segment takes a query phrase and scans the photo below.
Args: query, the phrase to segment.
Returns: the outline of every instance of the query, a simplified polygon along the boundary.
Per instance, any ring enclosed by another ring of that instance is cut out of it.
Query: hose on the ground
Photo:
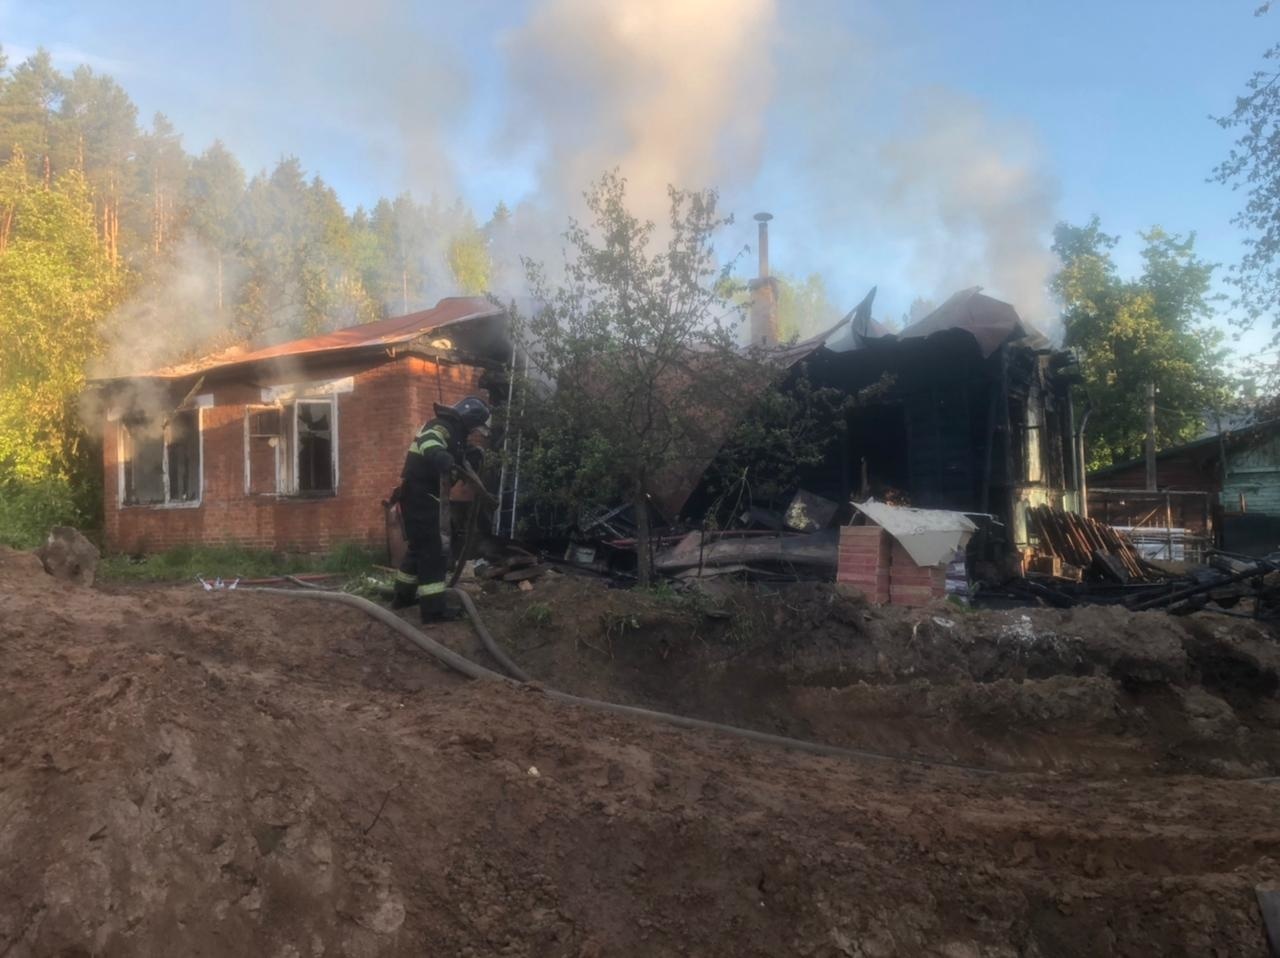
[[[633,706],[576,696],[538,685],[539,690],[549,698],[562,703],[598,711],[655,721],[687,729],[714,732],[825,757],[848,758],[932,767],[944,767],[980,774],[995,774],[1001,771],[944,760],[925,759],[829,745]],[[473,662],[436,641],[386,608],[356,595],[321,589],[301,591],[295,589],[263,587],[239,591],[245,591],[335,602],[356,608],[386,625],[447,666],[470,678],[516,685],[517,681]],[[471,597],[458,590],[450,590],[459,598],[486,651],[523,683],[530,681],[527,673],[513,662],[500,647],[482,621]]]
[[[533,683],[528,673],[510,659],[486,627],[472,598],[460,589],[449,589],[461,602],[471,623],[487,652],[515,678],[511,678],[475,663],[433,639],[388,609],[359,596],[331,590],[295,579],[306,591],[285,588],[255,587],[240,590],[337,602],[356,608],[381,622],[438,660],[466,677],[514,685]],[[579,707],[658,722],[692,730],[712,732],[825,757],[865,760],[925,767],[941,767],[983,775],[1018,774],[1024,770],[975,766],[941,759],[929,759],[890,753],[828,745],[660,711],[572,695],[537,684],[537,688],[550,699]],[[1235,780],[1255,784],[1278,784],[1280,777],[1268,776]]]

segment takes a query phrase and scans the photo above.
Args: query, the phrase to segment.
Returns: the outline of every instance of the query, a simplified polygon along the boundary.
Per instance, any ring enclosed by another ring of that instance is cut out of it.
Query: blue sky
[[[901,316],[916,295],[938,298],[952,285],[980,284],[1005,294],[1022,280],[1003,265],[1025,245],[1044,245],[1053,221],[1100,215],[1107,231],[1122,234],[1121,266],[1135,268],[1138,230],[1157,223],[1174,232],[1195,230],[1204,256],[1227,263],[1239,256],[1240,236],[1230,222],[1240,197],[1206,179],[1231,142],[1208,116],[1228,109],[1280,27],[1279,15],[1254,18],[1255,0],[1079,0],[1073,3],[1002,0],[866,2],[862,0],[703,0],[720,24],[664,59],[636,55],[614,72],[609,46],[592,35],[605,22],[641,31],[642,41],[666,48],[683,44],[660,25],[631,23],[624,4],[610,4],[597,23],[590,0],[477,0],[465,5],[390,0],[197,4],[0,1],[0,42],[13,57],[44,44],[66,69],[81,61],[117,77],[146,115],[167,113],[194,151],[220,136],[252,171],[294,153],[353,206],[405,188],[461,195],[482,214],[497,202],[529,200],[553,211],[570,191],[564,171],[637,155],[663,169],[714,181],[739,218],[729,244],[751,242],[750,213],[766,207],[776,215],[771,245],[775,267],[790,273],[820,272],[841,305],[852,305],[871,284],[880,284],[879,313]],[[674,139],[713,138],[715,149],[631,149],[611,122],[628,111],[649,127],[683,111]],[[644,100],[635,73],[674,70],[667,93]],[[742,9],[759,29],[723,28]],[[986,242],[997,252],[967,259],[968,246]],[[1004,187],[1026,193],[1026,203],[1004,202]],[[686,69],[709,46],[704,73]],[[713,106],[722,117],[705,121],[693,111]],[[1017,271],[1034,271],[1042,261],[1029,254]],[[704,103],[686,104],[703,86],[713,90]]]

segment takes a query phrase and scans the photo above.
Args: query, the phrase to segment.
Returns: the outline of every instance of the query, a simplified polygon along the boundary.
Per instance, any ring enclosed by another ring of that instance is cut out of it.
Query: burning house
[[[220,354],[191,364],[94,383],[104,411],[105,532],[108,549],[133,553],[182,544],[231,542],[277,550],[323,551],[346,541],[378,548],[387,542],[382,501],[397,483],[406,444],[436,404],[478,392],[500,405],[509,395],[513,351],[507,314],[482,299],[449,298],[431,310],[248,352]],[[969,555],[1006,570],[1036,538],[1032,509],[1076,510],[1081,457],[1074,436],[1070,355],[1054,349],[1008,305],[973,288],[957,293],[926,317],[895,334],[871,320],[872,293],[834,328],[800,343],[778,343],[777,284],[768,269],[768,214],[760,214],[760,274],[750,285],[749,338],[773,372],[760,378],[760,391],[773,379],[785,391],[804,383],[855,399],[831,426],[832,442],[824,462],[802,468],[793,491],[805,512],[798,526],[783,502],[744,503],[782,518],[774,527],[822,534],[821,541],[756,542],[751,548],[762,562],[777,550],[781,563],[808,562],[833,574],[838,551],[836,527],[854,514],[850,503],[872,499],[969,515],[976,524]],[[711,504],[707,458],[693,458],[660,478],[651,501],[670,530],[700,528]],[[493,529],[511,536],[520,507],[519,455],[504,463],[497,485],[503,506]],[[752,411],[748,403],[708,415],[724,440]],[[584,538],[599,540],[603,529],[583,529]]]
[[[225,353],[185,365],[92,383],[103,411],[105,540],[111,551],[144,552],[185,544],[232,543],[281,551],[324,551],[348,541],[380,549],[387,541],[382,501],[398,482],[408,441],[432,414],[433,403],[450,404],[471,393],[505,399],[505,364],[511,360],[505,313],[481,298],[446,298],[428,310],[249,352]]]
[[[1026,549],[1036,533],[1027,520],[1034,506],[1077,512],[1081,462],[1074,422],[1070,387],[1077,381],[1070,353],[1055,349],[1008,304],[972,288],[958,292],[932,312],[895,335],[870,319],[871,294],[836,327],[801,343],[778,345],[775,282],[768,272],[768,215],[760,215],[760,274],[752,283],[751,342],[768,347],[783,372],[782,389],[804,378],[813,386],[834,388],[852,397],[873,396],[854,403],[844,422],[832,425],[843,438],[822,464],[803,470],[798,489],[836,504],[873,497],[922,508],[947,510],[987,517],[974,544],[992,559],[1004,559]],[[692,473],[673,478],[660,498],[669,513],[694,517],[708,505],[705,479]]]

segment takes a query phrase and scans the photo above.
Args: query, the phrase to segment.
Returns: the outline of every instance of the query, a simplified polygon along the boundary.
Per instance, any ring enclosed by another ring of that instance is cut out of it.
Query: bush
[[[51,528],[58,525],[68,525],[83,528],[86,518],[69,483],[62,480],[48,479],[34,482],[23,482],[15,480],[0,482],[0,544],[21,549],[30,549],[42,544]]]

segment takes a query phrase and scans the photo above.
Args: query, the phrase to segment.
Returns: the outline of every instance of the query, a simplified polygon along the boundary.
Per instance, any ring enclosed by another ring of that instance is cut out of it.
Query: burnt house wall
[[[1025,544],[1025,508],[1044,503],[1062,508],[1065,493],[1072,488],[1070,383],[1055,373],[1051,354],[1012,344],[984,358],[972,334],[951,329],[923,339],[869,341],[860,349],[841,353],[821,349],[792,370],[783,390],[804,377],[816,388],[834,388],[858,399],[844,424],[844,439],[834,444],[826,461],[800,470],[798,487],[839,503],[866,496],[918,507],[993,514],[999,521],[992,543],[998,550]],[[695,522],[712,503],[704,484],[689,500],[684,515]],[[786,502],[750,503],[780,510]]]
[[[863,493],[920,507],[980,511],[984,500],[1009,485],[1008,476],[1017,475],[1023,456],[1021,448],[1006,450],[1002,416],[1000,368],[998,358],[983,359],[971,335],[958,331],[939,334],[925,340],[874,342],[856,352],[820,355],[808,364],[806,372],[815,385],[836,387],[855,396],[879,383],[886,386],[850,412],[840,471],[845,481],[833,489],[830,465],[812,470],[804,487],[843,498]],[[1009,403],[1012,431],[1026,417],[1021,402]],[[867,486],[863,489],[863,461]]]

